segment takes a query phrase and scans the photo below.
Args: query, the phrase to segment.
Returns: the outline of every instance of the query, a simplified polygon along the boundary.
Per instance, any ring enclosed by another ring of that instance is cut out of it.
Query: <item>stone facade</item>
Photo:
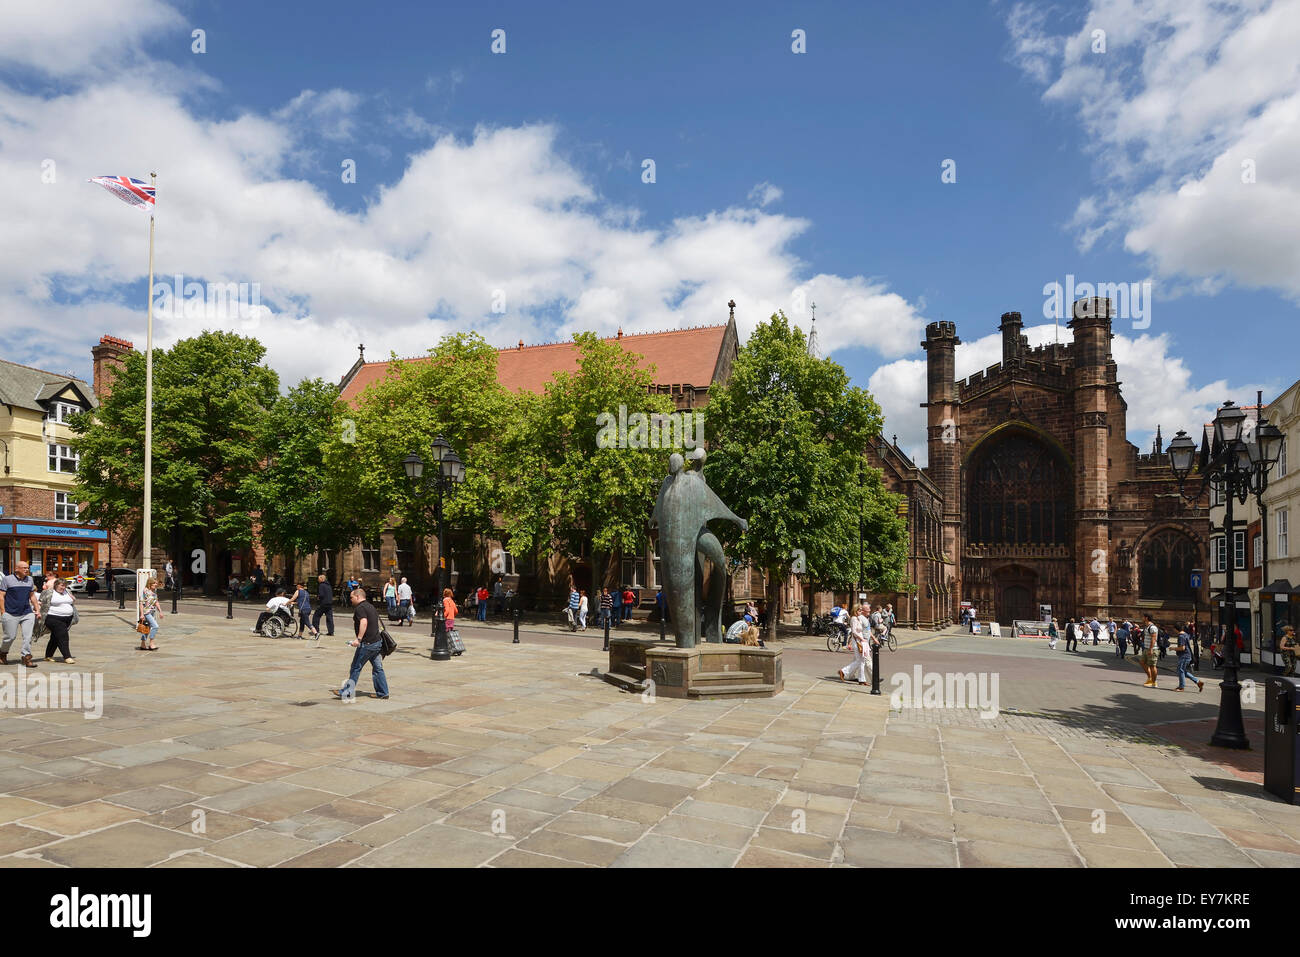
[[[1159,436],[1150,454],[1143,454],[1126,439],[1126,410],[1112,353],[1109,299],[1088,299],[1074,304],[1073,342],[1028,348],[1019,312],[1002,315],[1003,357],[1000,363],[959,381],[955,375],[955,348],[960,342],[953,322],[933,322],[926,329],[928,464],[924,484],[903,469],[885,469],[887,487],[918,501],[919,515],[909,512],[912,554],[925,560],[908,572],[914,582],[937,590],[941,605],[930,612],[932,621],[955,620],[963,600],[973,602],[980,618],[1008,624],[1014,619],[1038,619],[1040,605],[1048,605],[1062,623],[1068,616],[1135,617],[1148,610],[1163,624],[1171,624],[1208,598],[1208,581],[1194,597],[1187,586],[1190,568],[1207,568],[1209,523],[1206,500],[1191,505],[1180,496]],[[933,535],[938,547],[918,545],[918,538]],[[894,456],[876,456],[886,465]]]

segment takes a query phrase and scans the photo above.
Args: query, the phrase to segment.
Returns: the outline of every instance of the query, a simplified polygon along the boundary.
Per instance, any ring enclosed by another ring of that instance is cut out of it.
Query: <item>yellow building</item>
[[[1265,418],[1283,432],[1284,439],[1279,459],[1269,478],[1269,486],[1263,498],[1266,512],[1260,546],[1267,559],[1267,576],[1260,594],[1261,633],[1265,641],[1264,664],[1281,664],[1280,656],[1275,655],[1271,646],[1285,624],[1300,626],[1300,546],[1293,541],[1291,524],[1300,513],[1300,471],[1294,458],[1296,449],[1300,449],[1300,380],[1288,388],[1266,408]]]
[[[72,415],[98,406],[89,384],[68,374],[44,371],[0,359],[0,458],[4,462],[0,479],[0,571],[11,571],[19,560],[29,562],[33,575],[66,577],[90,573],[108,561],[108,531],[79,521],[73,485],[78,462],[70,447],[73,434],[67,422]]]

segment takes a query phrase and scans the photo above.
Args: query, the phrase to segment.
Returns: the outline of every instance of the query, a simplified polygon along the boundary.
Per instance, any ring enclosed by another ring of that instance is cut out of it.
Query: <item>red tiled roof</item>
[[[656,384],[687,384],[701,388],[711,384],[727,328],[726,324],[608,338],[603,341],[620,343],[626,351],[643,356],[642,365],[654,364]],[[541,393],[556,371],[577,371],[579,352],[577,345],[572,341],[498,349],[498,382],[512,391]],[[342,400],[355,404],[365,389],[385,378],[391,362],[384,361],[364,363],[346,383],[341,393]],[[412,361],[421,361],[426,357],[415,357]]]

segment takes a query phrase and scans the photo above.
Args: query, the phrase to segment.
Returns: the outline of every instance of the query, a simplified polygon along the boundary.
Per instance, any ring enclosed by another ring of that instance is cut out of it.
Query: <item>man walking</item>
[[[349,644],[356,648],[349,676],[341,689],[331,691],[337,699],[354,698],[357,682],[365,664],[370,662],[375,697],[385,700],[389,698],[389,690],[382,662],[382,643],[378,611],[368,600],[364,588],[357,587],[351,593],[350,599],[354,607],[354,629],[356,636]]]
[[[40,615],[39,598],[26,561],[19,561],[15,566],[15,572],[0,577],[0,598],[3,602],[2,626],[3,630],[3,641],[0,645],[0,664],[8,664],[7,656],[12,644],[20,632],[22,636],[21,655],[22,666],[36,668],[36,664],[32,662],[31,645],[35,624]]]
[[[1143,613],[1144,625],[1141,635],[1140,644],[1139,662],[1146,672],[1148,681],[1144,682],[1144,687],[1156,687],[1158,654],[1159,628],[1154,624],[1150,613]]]
[[[413,598],[412,590],[406,577],[402,577],[401,582],[398,586],[397,593],[401,621],[399,621],[399,627],[403,620],[413,626],[414,619]]]
[[[1127,653],[1127,648],[1130,637],[1130,624],[1126,619],[1117,627],[1116,634],[1116,656],[1122,658],[1126,657]]]
[[[1179,684],[1175,690],[1181,692],[1185,690],[1185,679],[1189,679],[1197,685],[1199,691],[1203,691],[1204,683],[1192,672],[1192,664],[1191,637],[1184,628],[1177,636],[1177,645],[1176,649]]]
[[[1077,651],[1078,627],[1072,617],[1067,622],[1065,629],[1066,648],[1067,652],[1072,651]]]
[[[1094,617],[1089,624],[1089,628],[1092,634],[1092,644],[1095,646],[1099,644],[1100,622],[1095,616]]]
[[[478,605],[477,612],[477,619],[481,622],[486,622],[487,617],[489,593],[486,585],[481,585],[477,591],[477,601]]]
[[[600,607],[601,621],[602,625],[609,624],[613,606],[613,599],[607,586],[601,590],[600,601]]]
[[[581,595],[579,590],[575,588],[570,591],[566,611],[571,630],[577,631],[580,621],[579,615],[581,607]]]
[[[327,626],[327,636],[331,637],[335,634],[334,627],[333,604],[334,599],[332,587],[328,581],[326,575],[322,573],[318,577],[318,606],[312,618],[312,629],[318,636],[321,617],[325,615]]]

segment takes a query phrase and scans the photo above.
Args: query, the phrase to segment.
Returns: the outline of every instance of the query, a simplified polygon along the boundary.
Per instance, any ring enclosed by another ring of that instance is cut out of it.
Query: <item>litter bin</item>
[[[1265,726],[1265,754],[1264,789],[1291,804],[1300,803],[1300,778],[1296,775],[1300,768],[1300,735],[1296,729],[1300,715],[1300,679],[1276,676],[1267,678]]]

